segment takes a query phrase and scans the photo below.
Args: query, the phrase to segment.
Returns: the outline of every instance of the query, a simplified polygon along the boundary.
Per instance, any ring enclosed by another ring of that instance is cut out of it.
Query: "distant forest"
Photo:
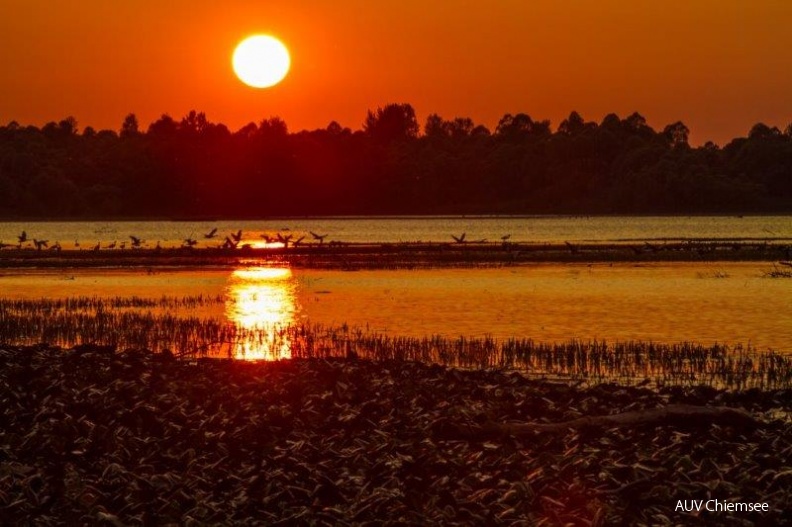
[[[746,137],[736,138],[721,148],[711,143],[695,148],[688,144],[689,129],[680,121],[655,131],[638,112],[623,119],[611,113],[599,123],[586,121],[575,111],[553,131],[548,121],[536,121],[526,114],[504,115],[493,132],[467,118],[444,119],[433,113],[421,129],[410,104],[392,104],[368,112],[361,130],[353,131],[333,122],[323,129],[290,133],[285,122],[276,117],[249,124],[234,132],[194,111],[178,121],[165,114],[142,131],[134,114],[127,115],[119,131],[80,129],[72,117],[37,128],[12,122],[0,128],[0,217],[85,218],[231,218],[297,215],[470,214],[546,214],[792,212],[792,124],[783,131],[756,123]]]

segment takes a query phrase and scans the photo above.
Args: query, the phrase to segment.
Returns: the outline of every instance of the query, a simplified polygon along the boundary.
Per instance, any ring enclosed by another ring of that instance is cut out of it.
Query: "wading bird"
[[[325,238],[329,235],[328,234],[320,235],[312,231],[309,231],[309,232],[313,238],[315,240],[319,241],[320,245],[324,243]]]
[[[116,241],[114,241],[108,245],[107,246],[106,248],[109,249],[115,249],[116,247]]]
[[[464,231],[459,237],[452,235],[451,236],[455,241],[457,243],[463,243],[465,242],[466,234]]]
[[[204,234],[204,238],[207,239],[211,239],[216,237],[217,235],[217,230],[219,230],[215,227],[208,233]]]

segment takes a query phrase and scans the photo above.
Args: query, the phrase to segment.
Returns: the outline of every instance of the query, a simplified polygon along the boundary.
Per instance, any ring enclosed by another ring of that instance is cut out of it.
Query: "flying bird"
[[[279,242],[283,243],[285,249],[286,248],[287,248],[291,239],[293,236],[292,234],[286,235],[285,236],[280,233],[277,233],[277,238]]]
[[[188,248],[192,248],[193,247],[197,244],[197,240],[193,239],[190,236],[183,241],[183,246]]]
[[[242,237],[242,231],[241,229],[235,234],[231,233],[231,237],[237,244],[241,241]]]
[[[215,227],[208,233],[204,234],[204,238],[207,239],[211,239],[217,236],[217,230],[219,230]]]
[[[23,230],[21,234],[18,237],[19,242],[20,244],[24,243],[28,241],[28,239],[26,231]]]
[[[464,243],[465,241],[466,233],[463,232],[459,237],[452,235],[451,236],[455,241],[457,243]]]
[[[328,234],[320,235],[312,231],[309,231],[309,232],[313,238],[315,240],[319,241],[320,244],[324,244],[323,243]]]
[[[33,242],[37,250],[41,251],[43,247],[44,248],[48,247],[48,241],[46,240],[40,240],[34,239]]]
[[[131,235],[129,237],[132,243],[132,247],[135,248],[140,248],[143,241],[142,239]]]

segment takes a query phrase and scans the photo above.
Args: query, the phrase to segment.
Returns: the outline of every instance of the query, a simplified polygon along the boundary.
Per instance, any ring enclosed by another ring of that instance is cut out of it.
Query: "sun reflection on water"
[[[246,360],[274,360],[290,358],[291,343],[287,334],[281,330],[293,323],[296,311],[295,289],[297,285],[289,268],[265,268],[254,268],[237,269],[229,277],[227,288],[226,315],[228,319],[236,324],[240,338],[233,344],[232,353],[235,358]]]

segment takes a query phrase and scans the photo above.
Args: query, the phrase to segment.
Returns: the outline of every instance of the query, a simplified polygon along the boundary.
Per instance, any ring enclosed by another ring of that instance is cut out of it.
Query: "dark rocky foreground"
[[[792,402],[790,391],[730,393],[707,388],[676,388],[657,391],[608,385],[586,388],[526,379],[517,374],[457,370],[419,364],[349,360],[298,360],[274,363],[250,363],[205,360],[186,362],[144,352],[119,353],[90,346],[66,351],[53,347],[0,347],[0,519],[3,524],[144,525],[443,524],[566,525],[659,524],[712,525],[792,525],[792,427],[788,415]],[[583,429],[550,434],[468,440],[455,435],[463,427],[491,422],[561,422],[587,415],[603,415],[652,408],[669,404],[726,406],[747,410],[757,421],[754,426],[715,425],[704,421],[603,429]],[[770,512],[675,513],[677,500],[710,499],[769,503]]]

